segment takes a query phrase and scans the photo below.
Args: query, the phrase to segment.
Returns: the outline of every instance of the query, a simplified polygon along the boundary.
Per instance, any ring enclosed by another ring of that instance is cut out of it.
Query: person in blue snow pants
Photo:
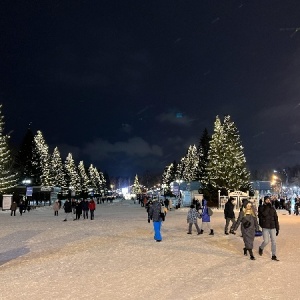
[[[156,241],[160,241],[162,240],[161,231],[160,233],[161,227],[161,221],[154,222],[153,220],[154,234],[154,238]]]
[[[153,203],[149,210],[148,218],[148,222],[150,222],[151,219],[153,221],[154,233],[154,238],[157,242],[161,242],[162,238],[160,230],[161,230],[161,224],[162,220],[161,213],[161,203],[156,200],[157,201],[153,201]]]

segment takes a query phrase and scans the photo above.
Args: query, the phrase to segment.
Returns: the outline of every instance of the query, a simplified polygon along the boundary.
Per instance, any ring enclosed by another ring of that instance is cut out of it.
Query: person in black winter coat
[[[154,234],[154,238],[157,242],[161,242],[162,240],[161,231],[160,233],[161,227],[162,218],[161,213],[161,204],[159,201],[155,200],[154,199],[152,206],[150,206],[149,211],[149,216],[148,218],[153,221]]]
[[[263,205],[259,207],[258,212],[259,224],[262,228],[263,237],[263,241],[259,248],[259,255],[263,255],[263,251],[266,246],[270,241],[271,239],[271,244],[272,260],[278,261],[276,254],[276,236],[278,236],[279,232],[279,225],[277,213],[275,208],[271,205],[271,201],[269,196],[265,196],[264,199],[264,203]]]
[[[76,218],[73,220],[79,220],[82,213],[82,207],[81,202],[76,202],[76,207],[75,205],[76,213]]]
[[[230,233],[234,234],[233,228],[234,228],[236,222],[235,219],[234,205],[235,206],[234,200],[236,200],[232,197],[230,197],[226,203],[225,205],[224,212],[224,216],[226,221],[225,228],[224,230],[226,235],[230,234],[228,232],[229,223],[231,222],[232,224],[231,223]]]
[[[88,219],[88,213],[89,209],[88,205],[88,201],[89,200],[85,199],[81,202],[83,214],[84,219]]]
[[[67,199],[64,204],[63,207],[65,211],[66,215],[65,214],[65,219],[62,221],[67,221],[68,217],[70,214],[71,212],[72,214],[72,210],[71,201],[70,203],[69,199]]]

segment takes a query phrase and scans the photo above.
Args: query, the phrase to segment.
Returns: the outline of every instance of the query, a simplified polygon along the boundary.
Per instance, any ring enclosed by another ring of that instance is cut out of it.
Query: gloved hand
[[[150,219],[148,217],[148,223],[150,223]]]
[[[279,230],[276,231],[276,236],[278,236],[279,232]]]

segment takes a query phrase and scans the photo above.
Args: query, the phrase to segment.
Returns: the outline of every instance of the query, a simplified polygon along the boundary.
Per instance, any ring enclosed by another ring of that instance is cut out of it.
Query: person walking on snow
[[[210,222],[210,215],[208,210],[210,209],[211,210],[207,205],[207,201],[208,200],[204,199],[202,201],[203,208],[202,206],[202,215],[201,213],[202,219],[202,223],[201,227],[200,234],[203,234],[205,225],[210,231],[209,235],[214,235],[214,231],[215,230],[211,229]]]
[[[225,206],[224,211],[224,215],[226,222],[224,230],[224,232],[227,236],[229,234],[228,231],[229,224],[231,221],[232,225],[231,223],[230,233],[232,234],[235,234],[233,230],[234,227],[236,222],[235,219],[235,214],[234,210],[235,202],[233,197],[230,197],[226,203]]]
[[[192,225],[194,224],[197,230],[199,236],[200,232],[200,229],[197,222],[198,218],[201,218],[201,214],[196,210],[195,205],[192,204],[190,207],[190,210],[188,211],[187,218],[187,223],[189,224],[188,229],[187,235],[188,234],[192,234]]]
[[[261,226],[262,230],[263,237],[263,241],[259,248],[259,255],[262,256],[264,248],[265,248],[270,241],[271,239],[271,249],[272,255],[271,259],[275,261],[280,261],[277,259],[276,252],[276,236],[278,236],[279,232],[279,225],[277,213],[275,208],[272,206],[271,201],[269,196],[265,196],[264,199],[264,204],[259,207],[258,211],[259,225]]]
[[[160,202],[156,200],[153,200],[153,204],[149,208],[148,223],[150,219],[151,220],[153,221],[154,234],[154,238],[156,241],[157,242],[161,242],[162,240],[161,231],[160,233],[162,220],[161,213],[161,206]]]
[[[255,236],[255,231],[258,231],[259,229],[257,218],[253,210],[251,202],[247,202],[245,209],[244,207],[242,211],[240,211],[238,219],[235,225],[233,230],[236,231],[239,225],[241,224],[241,228],[244,244],[244,255],[246,256],[248,251],[249,251],[250,257],[251,260],[255,260],[255,258],[253,254],[253,244]]]

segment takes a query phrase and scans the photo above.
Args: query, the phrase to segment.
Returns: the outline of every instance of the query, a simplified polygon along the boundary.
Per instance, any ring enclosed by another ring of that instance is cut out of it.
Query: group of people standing
[[[84,219],[88,219],[88,215],[90,211],[90,219],[94,221],[94,212],[96,209],[96,202],[92,199],[88,201],[87,199],[78,200],[72,199],[71,202],[68,198],[63,205],[63,206],[65,213],[65,219],[62,221],[67,221],[70,215],[75,214],[75,218],[72,219],[75,220],[73,221],[81,219],[80,218],[82,214]],[[54,214],[54,216],[58,216],[58,212],[61,207],[61,203],[60,200],[56,200],[53,206]]]

